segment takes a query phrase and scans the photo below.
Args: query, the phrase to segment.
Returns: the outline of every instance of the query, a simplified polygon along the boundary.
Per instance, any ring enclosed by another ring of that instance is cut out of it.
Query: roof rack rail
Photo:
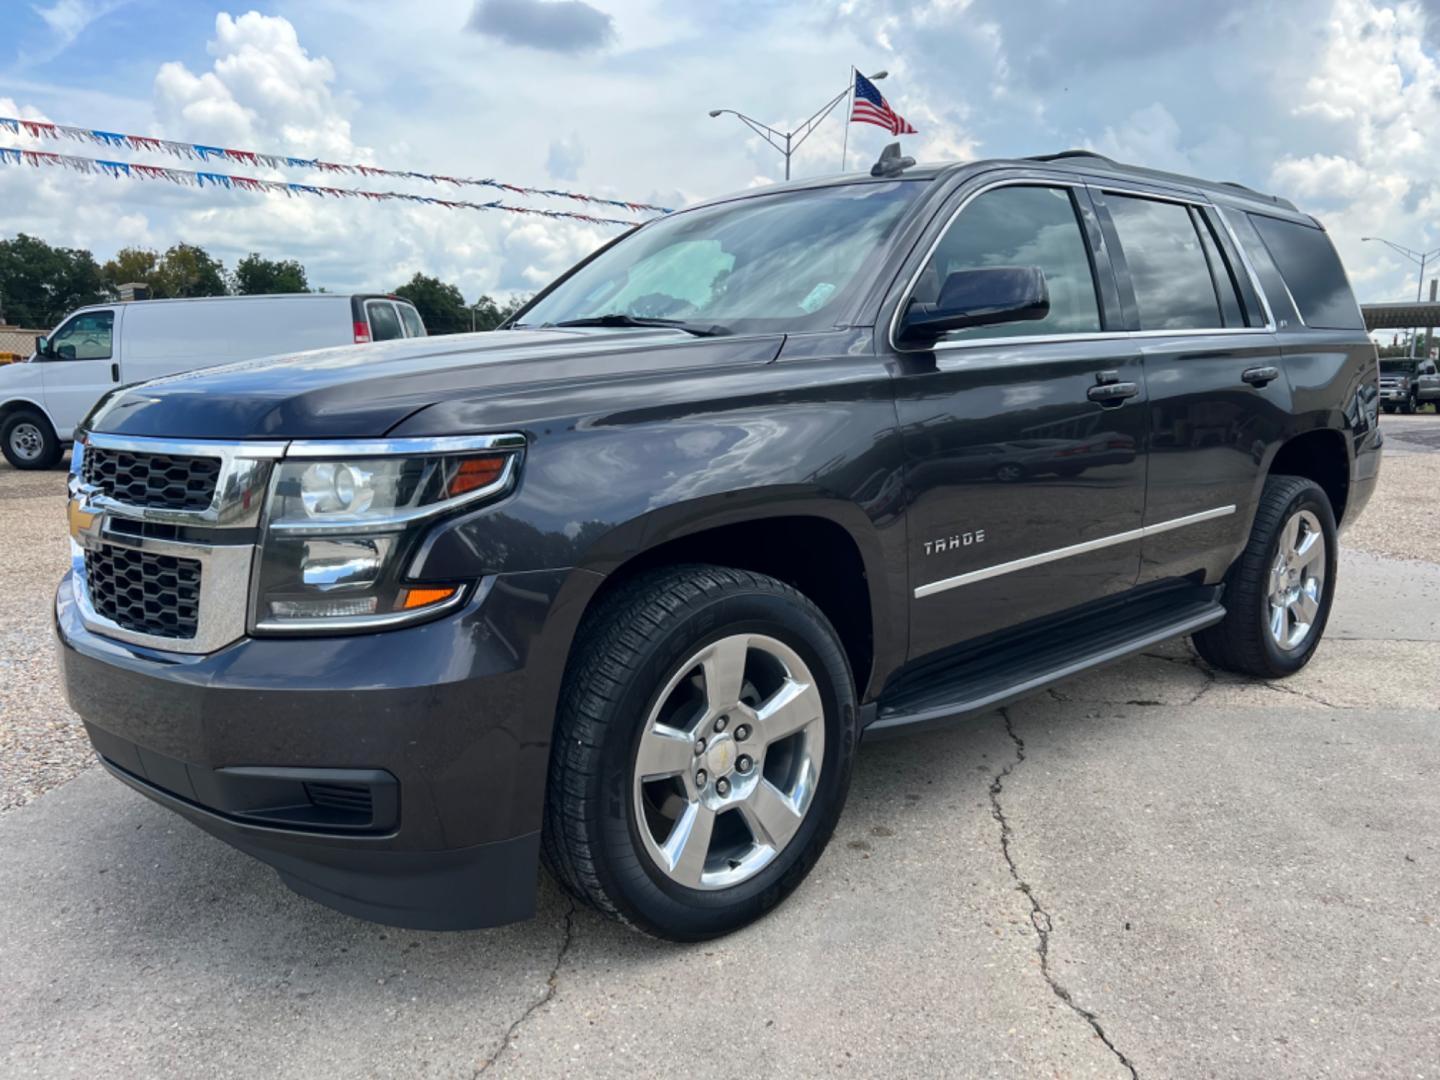
[[[1030,156],[1027,160],[1044,161],[1050,161],[1074,158],[1093,158],[1113,164],[1118,164],[1107,156],[1094,151],[1082,149],[1070,149],[1064,151],[1048,154]]]
[[[1237,189],[1257,198],[1291,210],[1298,211],[1297,207],[1289,200],[1279,196],[1261,192],[1246,185],[1235,181],[1221,181],[1222,186]]]

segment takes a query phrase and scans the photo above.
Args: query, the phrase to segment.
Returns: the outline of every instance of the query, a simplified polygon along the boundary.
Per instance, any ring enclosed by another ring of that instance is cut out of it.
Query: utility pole
[[[729,109],[712,109],[708,115],[713,118],[726,114],[733,115],[763,138],[784,157],[786,181],[791,177],[791,156],[836,106],[854,91],[854,68],[848,86],[836,95],[795,129],[784,132],[735,110]],[[872,82],[882,80],[888,76],[888,71],[880,71],[868,77]],[[847,141],[848,137],[848,121],[847,117]]]
[[[1362,237],[1362,242],[1380,242],[1414,263],[1418,263],[1419,271],[1416,296],[1417,305],[1421,300],[1424,284],[1426,264],[1440,254],[1440,248],[1422,253],[1383,238],[1375,237]],[[1411,335],[1410,356],[1415,357],[1418,346],[1418,327],[1411,327]],[[1432,282],[1432,299],[1434,299],[1435,291]],[[1427,351],[1429,345],[1427,332]]]

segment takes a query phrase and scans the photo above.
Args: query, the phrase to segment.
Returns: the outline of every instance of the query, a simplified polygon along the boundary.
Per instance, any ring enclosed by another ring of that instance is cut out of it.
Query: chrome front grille
[[[125,642],[173,652],[208,653],[239,639],[247,630],[251,573],[273,462],[284,454],[286,443],[225,443],[91,435],[75,445],[71,463],[69,517],[72,546],[72,590],[82,619],[89,630]]]
[[[151,553],[136,549],[105,544],[85,554],[84,566],[89,597],[96,613],[128,631],[165,638],[194,639],[198,628],[201,579],[200,560]]]
[[[105,496],[134,507],[171,509],[185,511],[203,511],[210,507],[216,491],[222,463],[220,458],[135,452],[94,446],[84,457],[81,476],[84,483]]]

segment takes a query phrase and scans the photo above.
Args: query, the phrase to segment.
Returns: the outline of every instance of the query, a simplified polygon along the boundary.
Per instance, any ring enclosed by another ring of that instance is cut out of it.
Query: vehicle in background
[[[22,470],[54,467],[78,424],[104,394],[116,387],[203,367],[327,347],[427,335],[422,319],[411,303],[390,295],[318,293],[119,302],[86,306],[70,314],[50,336],[36,338],[36,351],[27,362],[0,367],[0,448],[11,465]]]
[[[1440,413],[1440,370],[1434,360],[1410,357],[1380,359],[1380,396],[1383,409],[1388,413],[1399,412],[1411,414],[1424,404],[1433,404]]]

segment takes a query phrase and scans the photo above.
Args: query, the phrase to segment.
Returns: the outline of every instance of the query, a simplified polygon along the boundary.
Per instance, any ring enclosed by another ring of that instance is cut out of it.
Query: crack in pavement
[[[1087,1023],[1097,1036],[1125,1068],[1133,1080],[1138,1080],[1137,1068],[1124,1053],[1119,1050],[1103,1028],[1096,1014],[1077,1003],[1071,994],[1049,970],[1049,939],[1052,928],[1051,917],[1038,900],[1031,886],[1020,874],[1011,849],[1012,829],[1004,813],[1000,798],[1005,780],[1017,766],[1026,760],[1025,744],[1015,731],[1009,710],[1001,708],[1000,713],[1004,721],[1006,732],[1016,747],[1016,758],[993,776],[989,791],[992,816],[1000,826],[1001,848],[1011,876],[1020,892],[1024,894],[1031,906],[1031,922],[1037,933],[1037,947],[1042,975],[1057,998]]]
[[[577,908],[575,901],[571,899],[565,915],[564,930],[554,964],[547,979],[545,990],[539,998],[526,1007],[520,1016],[509,1025],[499,1046],[491,1056],[483,1060],[472,1074],[477,1077],[497,1064],[509,1049],[518,1031],[535,1012],[553,999],[557,991],[560,969],[573,942],[574,924]]]
[[[1186,657],[1174,657],[1145,651],[1146,657],[1193,668],[1207,676],[1207,685],[1193,698],[1186,704],[1194,704],[1218,683],[1219,677],[1217,672],[1207,664],[1197,654]],[[1338,709],[1342,707],[1310,693],[1292,688],[1271,680],[1242,677],[1233,681],[1235,685],[1244,686],[1249,685],[1304,698],[1331,709]]]
[[[1258,684],[1269,690],[1306,699],[1331,709],[1338,709],[1342,707],[1309,693],[1268,681],[1263,681]]]

